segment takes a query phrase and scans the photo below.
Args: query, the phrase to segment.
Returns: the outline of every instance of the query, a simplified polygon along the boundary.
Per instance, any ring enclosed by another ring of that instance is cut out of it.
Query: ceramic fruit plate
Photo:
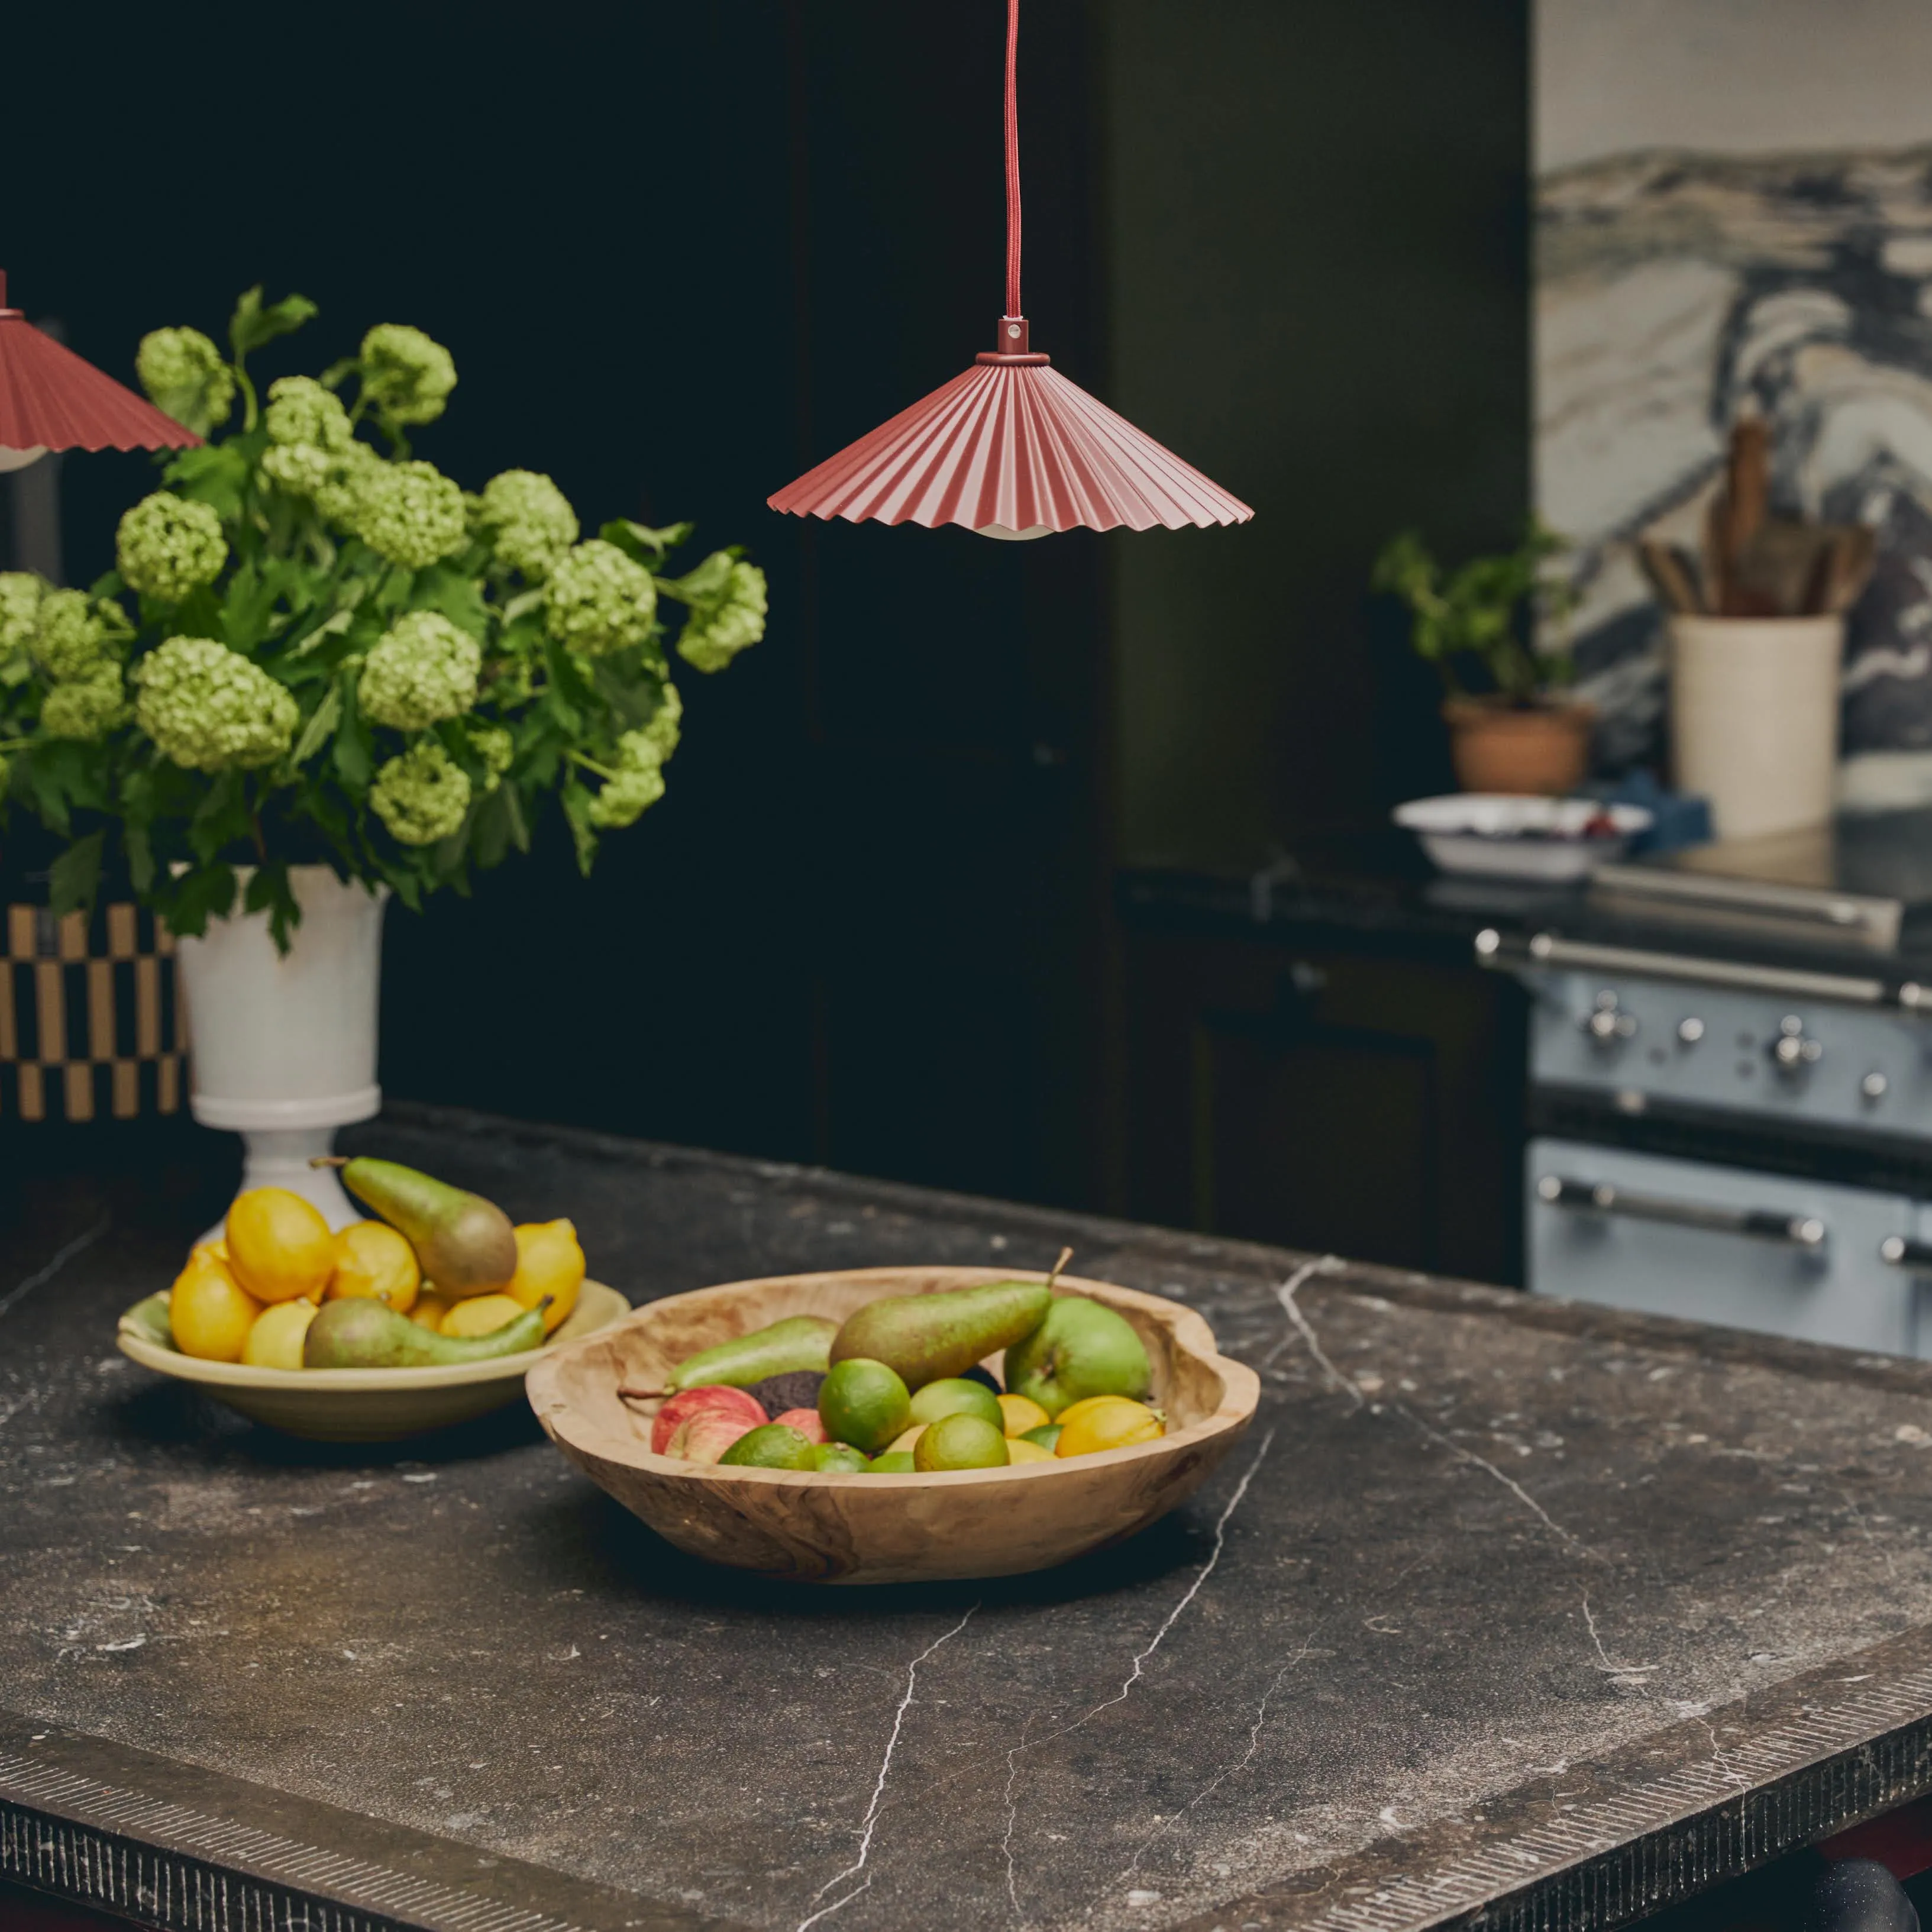
[[[1107,1283],[1061,1276],[1060,1292],[1088,1296],[1121,1312],[1142,1336],[1154,1370],[1154,1401],[1166,1412],[1169,1432],[1161,1439],[1121,1449],[1006,1468],[896,1475],[819,1474],[701,1465],[650,1453],[652,1403],[620,1400],[620,1385],[660,1387],[670,1368],[696,1351],[794,1314],[818,1314],[841,1321],[874,1298],[944,1291],[1015,1278],[1014,1271],[974,1268],[895,1268],[768,1278],[715,1286],[650,1303],[602,1331],[550,1352],[531,1369],[527,1391],[538,1419],[562,1453],[652,1529],[684,1551],[721,1563],[797,1580],[860,1583],[996,1576],[1054,1566],[1133,1534],[1187,1498],[1227,1454],[1252,1421],[1260,1389],[1254,1372],[1218,1353],[1206,1322],[1180,1304]]]
[[[208,1360],[184,1354],[172,1343],[164,1294],[149,1295],[120,1317],[117,1340],[122,1352],[142,1366],[197,1385],[207,1394],[254,1420],[299,1437],[321,1441],[373,1442],[398,1438],[470,1420],[517,1400],[527,1370],[561,1346],[596,1334],[629,1312],[629,1304],[614,1288],[586,1280],[576,1307],[542,1350],[473,1363],[410,1368],[284,1370]]]
[[[1410,801],[1396,808],[1394,821],[1417,834],[1432,862],[1444,872],[1549,883],[1576,880],[1623,856],[1633,838],[1650,826],[1654,815],[1643,808],[1624,805],[1607,806],[1591,799],[1561,799],[1465,793]]]

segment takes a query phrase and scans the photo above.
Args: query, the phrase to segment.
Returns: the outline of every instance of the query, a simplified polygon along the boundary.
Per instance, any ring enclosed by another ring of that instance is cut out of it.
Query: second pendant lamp
[[[1009,0],[1005,80],[1005,154],[1007,229],[1005,306],[994,350],[977,356],[974,366],[813,469],[767,500],[779,512],[893,524],[959,524],[988,536],[1028,539],[1071,530],[1223,525],[1249,520],[1254,512],[1052,368],[1048,356],[1033,351],[1020,296],[1022,223],[1016,93],[1019,0]]]

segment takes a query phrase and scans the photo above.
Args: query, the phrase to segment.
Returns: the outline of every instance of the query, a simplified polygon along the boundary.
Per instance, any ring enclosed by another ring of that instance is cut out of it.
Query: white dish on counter
[[[1640,806],[1604,804],[1596,800],[1464,793],[1413,800],[1397,807],[1393,815],[1395,823],[1415,832],[1431,860],[1443,872],[1554,884],[1575,880],[1622,856],[1632,839],[1651,826],[1654,814]]]

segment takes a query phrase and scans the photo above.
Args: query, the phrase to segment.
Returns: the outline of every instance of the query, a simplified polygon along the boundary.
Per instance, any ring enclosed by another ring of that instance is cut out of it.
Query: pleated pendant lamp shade
[[[50,450],[190,447],[202,439],[30,323],[22,311],[7,307],[4,272],[0,272],[0,472],[21,468]]]
[[[780,512],[894,524],[959,524],[988,536],[1024,539],[1072,530],[1222,525],[1249,520],[1253,511],[1051,367],[1048,355],[1033,352],[1020,294],[1021,217],[1017,142],[1016,73],[1018,0],[1009,0],[1006,74],[1006,311],[998,324],[998,347],[976,356],[974,366],[826,460],[767,500]]]

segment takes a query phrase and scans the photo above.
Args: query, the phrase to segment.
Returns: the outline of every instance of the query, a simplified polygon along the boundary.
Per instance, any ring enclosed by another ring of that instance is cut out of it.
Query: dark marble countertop
[[[600,1274],[638,1299],[755,1273],[923,1260],[1042,1266],[1069,1240],[1082,1270],[1188,1300],[1264,1381],[1253,1433],[1190,1507],[1121,1548],[1060,1570],[986,1584],[869,1591],[781,1586],[698,1564],[653,1538],[550,1450],[525,1412],[393,1450],[320,1448],[277,1438],[123,1360],[110,1340],[117,1310],[155,1286],[221,1199],[220,1163],[0,1184],[0,1870],[175,1925],[430,1926],[461,1932],[736,1926],[772,1932],[1198,1927],[1198,1930],[1611,1925],[1932,1786],[1932,1368],[1622,1316],[1228,1243],[500,1121],[406,1110],[350,1138],[490,1192],[519,1217],[571,1214]]]

